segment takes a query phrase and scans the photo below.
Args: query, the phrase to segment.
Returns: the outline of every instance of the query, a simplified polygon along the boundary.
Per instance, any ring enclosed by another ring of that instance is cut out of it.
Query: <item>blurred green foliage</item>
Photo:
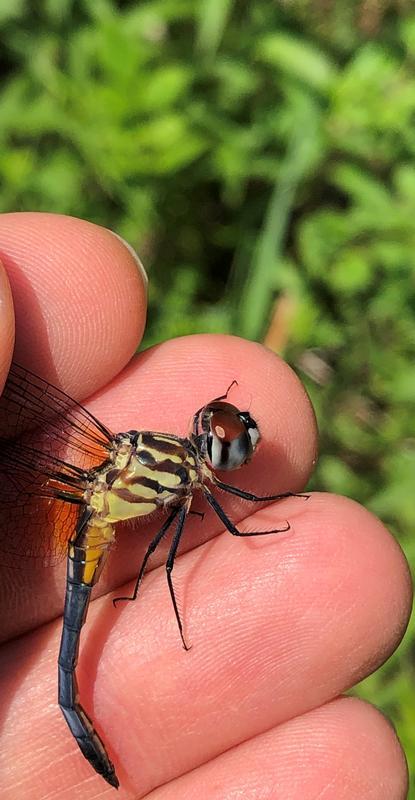
[[[412,495],[415,473],[415,133],[415,9],[405,0],[257,0],[239,4],[226,0],[149,0],[145,2],[106,0],[3,0],[0,9],[3,79],[0,94],[0,210],[48,210],[84,217],[116,230],[140,252],[151,276],[148,344],[173,336],[200,331],[226,331],[265,340],[298,368],[315,404],[321,431],[321,459],[312,485],[347,494],[367,504],[399,536],[411,563],[415,565],[415,506]],[[361,687],[361,692],[393,718],[415,772],[414,629],[396,655]]]

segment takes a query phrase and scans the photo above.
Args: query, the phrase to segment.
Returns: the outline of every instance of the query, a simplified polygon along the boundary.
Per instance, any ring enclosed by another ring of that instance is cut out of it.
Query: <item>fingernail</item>
[[[144,282],[147,287],[148,284],[148,277],[145,269],[138,255],[132,246],[124,239],[117,233],[110,229],[108,229],[124,246],[129,252],[133,258],[138,267],[141,272]]]
[[[14,348],[14,342],[15,322],[12,295],[10,286],[7,275],[2,262],[0,260],[0,332],[1,336],[0,357],[0,395],[2,390],[5,379],[7,375]]]

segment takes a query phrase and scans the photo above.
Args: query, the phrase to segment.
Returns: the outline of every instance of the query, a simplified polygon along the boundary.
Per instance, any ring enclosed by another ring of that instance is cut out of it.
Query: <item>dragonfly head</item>
[[[257,424],[247,411],[241,411],[235,406],[225,401],[213,401],[203,408],[200,415],[201,436],[206,457],[213,469],[229,471],[239,468],[250,460],[260,439],[260,435]]]

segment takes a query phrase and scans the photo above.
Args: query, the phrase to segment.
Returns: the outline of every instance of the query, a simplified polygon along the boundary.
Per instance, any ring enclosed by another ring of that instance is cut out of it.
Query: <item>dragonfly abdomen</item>
[[[62,636],[58,661],[59,667],[58,701],[65,719],[83,754],[99,774],[114,787],[119,787],[114,767],[107,754],[104,745],[95,730],[91,721],[79,702],[78,688],[75,670],[77,665],[81,630],[86,618],[92,590],[102,571],[110,545],[114,538],[112,526],[100,523],[94,517],[89,509],[80,521],[76,537],[68,546],[67,586],[66,590]]]

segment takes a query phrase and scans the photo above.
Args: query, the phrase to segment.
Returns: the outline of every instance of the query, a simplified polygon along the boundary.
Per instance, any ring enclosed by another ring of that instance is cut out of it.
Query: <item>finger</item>
[[[14,343],[14,316],[12,296],[9,282],[3,266],[0,260],[0,363],[0,395],[7,375],[12,355]]]
[[[93,602],[83,641],[78,674],[81,698],[102,733],[122,783],[136,797],[204,763],[238,744],[332,699],[378,667],[396,647],[407,624],[411,601],[411,582],[403,553],[379,521],[365,510],[347,499],[315,494],[305,507],[298,498],[289,501],[292,530],[279,537],[242,541],[225,534],[180,558],[173,573],[191,652],[182,650],[162,570],[155,570],[144,583],[138,601],[115,611],[105,597]],[[60,628],[53,623],[47,632],[39,631],[2,647],[0,696],[12,698],[19,715],[5,709],[4,729],[9,731],[1,755],[10,772],[10,785],[26,785],[27,754],[31,753],[31,769],[60,791],[84,776],[84,789],[100,787],[69,735],[55,705],[55,686],[49,678],[54,671]],[[279,520],[278,506],[271,506],[257,514],[260,526]],[[33,734],[39,742],[48,741],[48,756],[40,745],[33,756]]]
[[[146,291],[143,275],[129,249],[112,233],[106,229],[82,220],[60,215],[40,213],[14,213],[0,215],[0,255],[11,283],[16,317],[16,343],[15,360],[54,383],[76,398],[82,398],[103,385],[119,371],[131,357],[141,338],[145,323]]]
[[[283,361],[261,346],[235,337],[206,335],[186,337],[162,344],[138,356],[126,370],[87,404],[92,412],[114,431],[134,429],[163,431],[186,436],[195,410],[225,390],[235,378],[239,384],[232,392],[232,400],[242,408],[249,408],[260,426],[262,440],[250,465],[228,475],[236,485],[262,493],[302,489],[315,462],[316,434],[314,415],[304,390],[294,373]],[[3,638],[37,625],[61,613],[66,569],[63,563],[52,578],[38,570],[31,579],[20,570],[8,571],[0,585],[0,603],[3,609],[2,620]],[[117,533],[117,546],[110,556],[110,563],[98,587],[99,593],[117,586],[136,575],[150,538],[161,525],[160,514]],[[187,520],[182,547],[189,548],[219,532],[221,523],[199,498],[195,507],[207,513],[205,519],[191,518]],[[236,521],[248,513],[249,503],[221,492],[221,503]],[[158,565],[165,558],[167,545],[162,545],[153,562]]]
[[[147,795],[147,800],[192,800],[196,797],[202,797],[206,800],[230,800],[236,797],[299,800],[318,798],[330,800],[403,800],[407,797],[408,783],[405,757],[392,727],[378,711],[361,701],[350,698],[342,698],[285,723],[234,748],[193,771]]]

